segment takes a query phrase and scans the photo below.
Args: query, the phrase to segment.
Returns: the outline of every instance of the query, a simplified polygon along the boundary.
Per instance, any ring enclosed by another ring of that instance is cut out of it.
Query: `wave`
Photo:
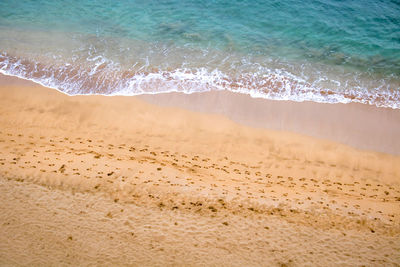
[[[30,80],[47,87],[53,88],[69,95],[89,95],[93,94],[110,95],[122,95],[129,96],[145,94],[155,94],[171,92],[180,92],[188,94],[216,90],[226,90],[238,93],[248,94],[253,97],[277,100],[287,100],[300,102],[305,101],[312,101],[322,103],[346,103],[355,102],[396,109],[400,109],[400,90],[392,89],[382,81],[376,81],[374,88],[364,88],[358,84],[352,85],[345,81],[330,80],[322,74],[311,82],[282,69],[274,69],[262,68],[262,71],[240,71],[236,73],[225,72],[217,68],[210,70],[205,67],[191,68],[160,69],[148,65],[144,68],[139,68],[135,70],[125,70],[118,64],[102,56],[98,56],[85,60],[86,64],[79,64],[47,62],[24,58],[11,55],[0,51],[0,72],[6,75],[11,75]],[[335,87],[322,85],[335,83]]]

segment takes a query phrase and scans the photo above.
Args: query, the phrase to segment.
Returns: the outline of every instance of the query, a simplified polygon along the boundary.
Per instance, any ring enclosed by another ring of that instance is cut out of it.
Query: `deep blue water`
[[[28,78],[70,94],[119,94],[130,95],[171,91],[192,92],[214,90],[230,90],[272,99],[309,100],[320,102],[359,102],[400,109],[400,1],[344,0],[302,1],[298,0],[276,1],[244,0],[218,1],[204,0],[138,1],[132,0],[118,1],[104,0],[92,1],[30,0],[0,0],[0,70],[4,73]]]

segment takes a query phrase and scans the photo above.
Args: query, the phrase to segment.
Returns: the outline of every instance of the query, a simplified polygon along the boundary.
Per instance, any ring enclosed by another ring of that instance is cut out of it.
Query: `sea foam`
[[[340,81],[330,80],[329,84],[337,84],[335,88],[320,87],[328,78],[322,76],[311,83],[284,70],[262,68],[257,72],[235,74],[227,73],[218,69],[209,70],[205,67],[193,68],[179,68],[167,70],[161,70],[154,67],[143,66],[136,71],[121,70],[121,66],[102,56],[94,57],[87,61],[92,63],[90,68],[85,68],[81,66],[68,63],[61,65],[45,65],[39,62],[11,56],[5,53],[0,53],[0,72],[7,75],[11,75],[30,80],[45,86],[56,89],[69,95],[88,95],[92,94],[109,95],[122,95],[129,96],[145,94],[155,94],[171,92],[179,92],[187,94],[217,90],[226,90],[238,93],[248,94],[253,97],[276,100],[305,101],[312,101],[322,103],[346,103],[355,102],[374,105],[381,107],[400,108],[400,94],[398,90],[392,90],[383,86],[371,89],[358,87],[353,89],[347,88]]]

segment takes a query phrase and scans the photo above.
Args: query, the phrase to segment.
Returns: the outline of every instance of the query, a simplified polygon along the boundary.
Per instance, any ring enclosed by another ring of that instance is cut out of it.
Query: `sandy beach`
[[[400,111],[357,104],[339,104],[295,103],[257,99],[224,92],[184,95],[179,93],[136,97],[112,96],[69,96],[27,81],[1,75],[0,80],[0,266],[64,266],[68,265],[127,266],[400,266]]]

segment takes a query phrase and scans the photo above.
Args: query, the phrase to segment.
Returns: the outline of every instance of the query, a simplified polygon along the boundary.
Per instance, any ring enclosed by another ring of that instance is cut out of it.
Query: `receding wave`
[[[204,67],[190,68],[160,69],[148,66],[144,69],[130,70],[124,70],[112,61],[100,56],[90,59],[91,65],[65,63],[61,64],[50,64],[11,55],[4,53],[0,53],[0,72],[7,75],[11,75],[31,80],[42,85],[56,89],[69,95],[86,95],[91,94],[114,95],[129,95],[154,94],[170,92],[195,93],[216,90],[228,90],[234,92],[248,94],[255,97],[277,100],[306,101],[311,101],[323,103],[346,103],[355,102],[373,105],[380,107],[400,108],[400,91],[387,86],[384,81],[375,81],[375,87],[369,88],[364,88],[358,84],[352,85],[347,81],[329,80],[322,75],[316,79],[309,81],[282,69],[269,69],[263,68],[260,72],[248,71],[242,71],[233,74],[216,68],[211,70]]]

